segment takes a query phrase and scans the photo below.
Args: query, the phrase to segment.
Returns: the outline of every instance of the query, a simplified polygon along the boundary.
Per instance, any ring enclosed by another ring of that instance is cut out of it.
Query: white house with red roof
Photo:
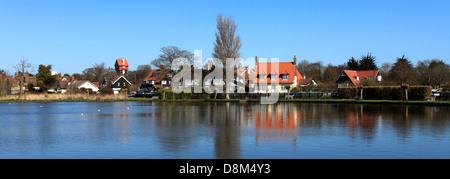
[[[357,71],[355,70],[344,70],[339,77],[336,82],[338,87],[345,87],[360,86],[362,82],[367,81],[374,81],[381,82],[382,78],[378,70]]]
[[[275,62],[259,63],[257,56],[255,59],[256,66],[255,69],[255,77],[253,81],[255,85],[255,92],[259,93],[276,92],[274,91],[283,92],[289,92],[286,88],[287,84],[291,89],[298,86],[303,78],[297,69],[296,65],[297,63],[297,59],[294,55],[294,62]]]

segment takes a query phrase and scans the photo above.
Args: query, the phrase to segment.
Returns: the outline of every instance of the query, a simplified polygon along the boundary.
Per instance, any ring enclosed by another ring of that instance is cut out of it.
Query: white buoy
[[[129,107],[127,107],[127,110],[129,110]]]
[[[98,110],[99,113],[101,110]]]
[[[85,114],[81,113],[82,116]]]
[[[43,108],[42,104],[40,107],[41,108]]]

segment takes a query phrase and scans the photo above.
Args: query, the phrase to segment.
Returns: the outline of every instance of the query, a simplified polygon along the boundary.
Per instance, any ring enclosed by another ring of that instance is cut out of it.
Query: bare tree
[[[217,18],[217,32],[215,32],[216,40],[214,44],[214,49],[212,55],[214,58],[218,58],[222,61],[222,65],[220,64],[214,64],[220,66],[224,65],[226,61],[226,58],[236,58],[240,57],[239,51],[242,45],[240,40],[240,36],[236,35],[236,31],[237,27],[234,20],[233,16],[226,17],[224,18],[222,14],[219,14]]]
[[[236,35],[236,31],[237,27],[234,18],[231,16],[224,18],[222,14],[219,14],[217,18],[217,32],[215,32],[216,40],[212,54],[213,57],[219,59],[223,64],[214,64],[218,67],[224,67],[226,64],[226,58],[239,58],[240,56],[239,51],[242,45],[240,40],[240,36]],[[231,84],[226,83],[226,88],[231,90]],[[229,95],[230,94],[226,93],[226,98],[229,99]],[[224,75],[227,73],[223,73]],[[225,75],[224,77],[223,79],[225,79]]]
[[[391,69],[393,65],[393,64],[389,62],[385,62],[383,63],[382,64],[380,68],[379,66],[379,71],[383,79],[383,84],[389,84],[390,82],[389,77],[388,79],[389,75],[389,72]]]
[[[20,100],[22,93],[23,95],[23,88],[25,81],[25,72],[29,70],[31,70],[32,66],[25,58],[26,57],[22,57],[19,61],[19,64],[15,65],[13,65],[13,69],[14,67],[19,73],[20,78],[19,79],[19,98]],[[23,98],[26,99],[26,97]]]
[[[157,69],[161,67],[161,65],[165,67],[163,68],[170,68],[172,65],[172,63],[175,59],[180,58],[185,58],[192,64],[193,64],[193,60],[194,54],[186,50],[183,50],[178,47],[174,46],[169,46],[165,47],[162,47],[160,51],[161,51],[161,54],[155,59],[151,62],[151,66],[152,65]]]
[[[429,65],[429,75],[431,76],[430,81],[433,86],[437,88],[441,88],[442,86],[442,84],[444,84],[449,80],[450,72],[450,66],[447,64],[442,60],[436,59],[432,59]]]

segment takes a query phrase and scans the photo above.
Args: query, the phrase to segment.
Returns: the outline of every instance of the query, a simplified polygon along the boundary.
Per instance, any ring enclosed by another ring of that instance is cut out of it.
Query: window
[[[153,72],[152,77],[157,77],[161,74],[159,73],[154,73]]]
[[[267,89],[267,85],[265,84],[259,84],[259,90],[265,92]]]
[[[164,81],[163,79],[162,84],[165,85],[166,83],[165,79]]]
[[[271,80],[277,80],[278,75],[276,74],[272,74],[271,76]]]
[[[264,75],[259,75],[260,80],[264,81],[266,76]]]
[[[282,77],[283,80],[288,80],[288,74],[283,74]]]

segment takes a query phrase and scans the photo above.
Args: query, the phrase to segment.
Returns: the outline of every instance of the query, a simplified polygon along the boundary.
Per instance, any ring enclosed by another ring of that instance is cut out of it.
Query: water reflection
[[[222,159],[247,158],[276,158],[282,156],[289,158],[304,158],[318,156],[331,158],[342,154],[367,156],[366,150],[371,149],[372,155],[380,152],[392,151],[391,157],[395,158],[405,153],[414,156],[429,152],[439,153],[450,150],[450,135],[448,129],[450,121],[449,106],[416,106],[365,104],[280,103],[269,105],[262,105],[258,103],[164,103],[116,102],[114,103],[26,103],[0,104],[0,146],[0,158],[138,158],[218,158]],[[406,148],[409,150],[396,153],[398,148]],[[421,148],[439,146],[439,147],[423,149]],[[448,153],[443,157],[450,157]],[[369,142],[370,148],[366,147]]]

